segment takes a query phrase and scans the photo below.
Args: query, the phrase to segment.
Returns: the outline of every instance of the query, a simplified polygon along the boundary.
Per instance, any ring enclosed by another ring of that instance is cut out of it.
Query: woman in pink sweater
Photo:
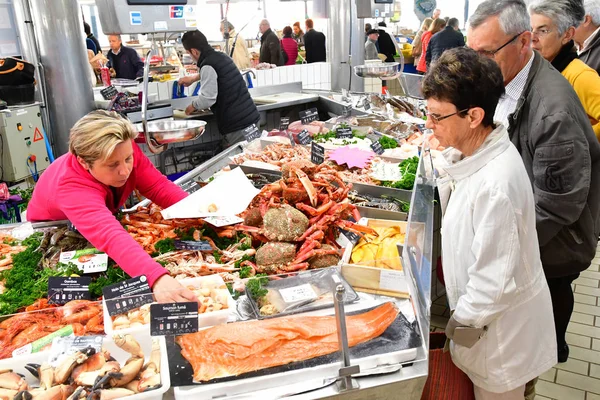
[[[283,28],[283,37],[281,40],[281,47],[283,51],[287,54],[288,59],[285,65],[287,66],[291,65],[295,65],[298,54],[298,43],[292,37],[292,29],[289,25]]]
[[[187,194],[158,171],[133,141],[137,135],[131,123],[114,112],[100,110],[92,112],[80,119],[70,131],[69,153],[60,157],[46,169],[37,183],[27,210],[27,219],[32,222],[41,221],[69,220],[92,245],[104,252],[132,277],[146,275],[157,302],[197,301],[196,296],[168,274],[165,268],[152,259],[121,225],[115,215],[134,189],[160,206],[166,208],[185,198]]]

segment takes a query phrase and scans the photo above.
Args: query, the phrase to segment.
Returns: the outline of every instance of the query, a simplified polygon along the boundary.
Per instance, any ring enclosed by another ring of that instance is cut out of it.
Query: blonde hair
[[[440,18],[438,18],[433,21],[428,31],[432,32],[432,34],[434,34],[442,30],[446,26],[446,22],[444,19]]]
[[[89,113],[76,122],[70,131],[69,150],[73,155],[81,157],[86,163],[92,166],[95,161],[109,158],[118,144],[134,139],[137,135],[135,128],[129,121],[113,111],[97,110]]]
[[[429,17],[428,17],[424,19],[420,29],[422,31],[426,31],[430,28],[431,24],[433,21],[433,19]]]

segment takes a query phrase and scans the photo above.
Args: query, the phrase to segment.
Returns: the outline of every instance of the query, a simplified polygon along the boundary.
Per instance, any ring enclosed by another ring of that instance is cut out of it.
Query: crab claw
[[[41,366],[40,364],[30,363],[29,363],[24,366],[24,367],[27,371],[31,373],[35,378],[39,379],[39,369]]]
[[[12,372],[7,372],[0,374],[0,388],[18,391],[28,390],[28,385],[24,377],[16,373]]]
[[[75,390],[71,396],[69,396],[67,400],[79,400],[85,398],[86,396],[85,388],[81,386]]]
[[[317,191],[314,186],[307,174],[301,170],[297,168],[292,168],[292,170],[298,178],[301,183],[306,191],[310,200],[312,206],[316,208],[317,204],[318,196]]]
[[[27,391],[25,390],[23,390],[14,395],[13,400],[31,400],[33,399],[33,395]]]

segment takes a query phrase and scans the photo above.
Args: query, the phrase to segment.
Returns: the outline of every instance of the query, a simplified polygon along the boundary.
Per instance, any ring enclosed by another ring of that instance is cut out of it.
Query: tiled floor
[[[574,282],[575,302],[574,312],[567,332],[567,341],[570,347],[570,357],[566,363],[559,364],[541,376],[536,387],[536,400],[600,400],[600,245],[589,269],[581,273],[580,277]],[[432,307],[431,330],[444,331],[449,315],[445,296],[434,301]]]

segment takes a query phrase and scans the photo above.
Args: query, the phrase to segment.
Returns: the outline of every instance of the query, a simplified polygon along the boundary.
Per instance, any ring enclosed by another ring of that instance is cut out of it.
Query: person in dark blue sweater
[[[107,54],[109,68],[113,68],[115,72],[116,78],[129,79],[134,80],[143,75],[144,64],[135,50],[129,47],[123,46],[120,35],[109,35],[109,41],[111,49]]]

